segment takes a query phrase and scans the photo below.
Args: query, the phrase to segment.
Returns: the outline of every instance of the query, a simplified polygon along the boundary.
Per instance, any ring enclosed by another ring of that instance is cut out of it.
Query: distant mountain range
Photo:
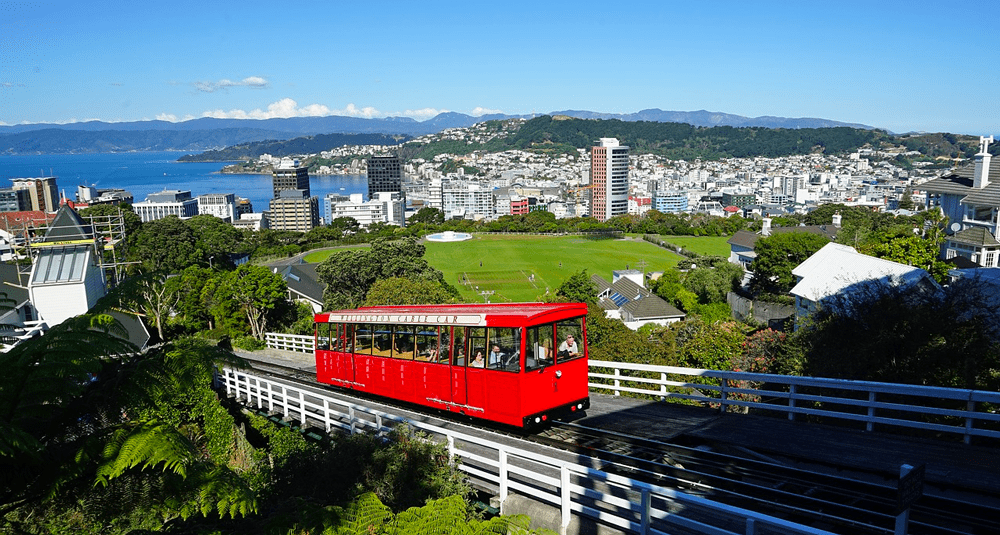
[[[201,118],[176,123],[158,120],[114,123],[95,121],[61,124],[31,124],[0,126],[0,154],[71,153],[174,150],[197,151],[217,149],[244,143],[268,140],[285,140],[303,136],[334,133],[351,134],[379,134],[417,136],[439,132],[443,129],[465,127],[487,120],[517,118],[531,118],[540,114],[516,115],[494,114],[476,117],[456,112],[445,112],[425,121],[404,117],[372,119],[339,116],[266,119],[262,120]],[[586,119],[615,119],[626,121],[678,122],[707,127],[718,126],[784,128],[795,129],[845,126],[872,130],[871,126],[813,118],[787,118],[766,116],[751,118],[730,114],[704,111],[684,112],[651,109],[629,114],[615,114],[573,110],[558,111],[545,115],[561,115]]]

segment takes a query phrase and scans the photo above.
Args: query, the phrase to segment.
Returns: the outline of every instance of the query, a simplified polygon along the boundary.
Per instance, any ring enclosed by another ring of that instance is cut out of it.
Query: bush
[[[265,342],[251,336],[238,336],[231,341],[234,347],[249,351],[257,351],[266,348]]]

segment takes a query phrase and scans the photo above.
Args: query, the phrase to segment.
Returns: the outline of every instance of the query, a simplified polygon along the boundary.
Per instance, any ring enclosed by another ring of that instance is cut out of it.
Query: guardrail
[[[831,535],[824,531],[744,509],[729,506],[664,487],[653,485],[564,460],[432,425],[346,401],[272,378],[253,375],[246,371],[227,367],[220,370],[218,380],[225,391],[247,405],[278,414],[304,428],[314,425],[324,428],[328,433],[336,429],[353,434],[359,432],[387,433],[395,424],[406,423],[434,440],[447,444],[450,455],[461,460],[458,465],[477,485],[498,488],[502,513],[507,496],[513,491],[559,508],[561,527],[569,526],[572,513],[595,519],[620,529],[646,534],[664,534],[679,527],[697,532],[718,535],[772,533]],[[583,458],[593,466],[597,461]]]
[[[801,415],[864,423],[866,431],[873,431],[876,424],[893,427],[919,429],[962,436],[966,444],[975,436],[1000,439],[1000,414],[993,412],[995,407],[1000,407],[1000,393],[984,391],[913,385],[698,369],[590,360],[590,390],[606,390],[617,396],[624,392],[658,397],[662,399],[682,399],[718,407],[720,411],[763,411],[785,413],[790,421]]]
[[[985,391],[886,383],[711,370],[590,360],[589,385],[592,391],[605,391],[617,395],[625,393],[691,401],[729,411],[782,413],[793,421],[800,415],[818,418],[857,422],[872,432],[877,425],[893,428],[918,429],[961,436],[968,445],[974,436],[1000,440],[1000,415],[993,411],[1000,406],[1000,393]],[[306,353],[313,353],[313,338],[308,336],[266,333],[267,347]]]

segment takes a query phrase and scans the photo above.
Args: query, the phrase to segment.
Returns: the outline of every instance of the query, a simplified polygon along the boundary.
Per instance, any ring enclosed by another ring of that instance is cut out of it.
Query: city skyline
[[[982,135],[999,134],[1000,106],[987,97],[997,78],[982,51],[992,26],[983,3],[959,2],[944,12],[937,2],[903,2],[812,4],[718,2],[708,7],[672,2],[577,3],[572,6],[519,2],[482,6],[450,2],[384,3],[376,14],[363,4],[293,6],[278,12],[272,3],[252,2],[220,6],[189,2],[157,6],[58,2],[12,3],[0,8],[0,124],[160,120],[177,121],[202,117],[257,118],[338,115],[357,117],[403,116],[425,121],[441,112],[527,114],[572,109],[625,114],[651,108],[678,111],[706,110],[747,116],[813,117],[874,126],[896,132],[924,131]]]

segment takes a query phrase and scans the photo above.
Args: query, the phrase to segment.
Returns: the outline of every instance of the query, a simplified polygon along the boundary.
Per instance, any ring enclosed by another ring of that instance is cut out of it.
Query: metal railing
[[[1000,439],[1000,415],[992,411],[1000,407],[1000,393],[986,391],[887,383],[711,370],[590,360],[589,389],[617,394],[628,393],[664,399],[686,400],[718,408],[722,411],[750,411],[780,413],[793,420],[802,415],[824,420],[858,422],[869,432],[877,426],[903,429],[917,429],[961,436],[968,445],[974,436]],[[266,339],[268,347],[306,353],[313,353],[313,337],[267,332]]]
[[[831,533],[751,511],[718,503],[671,489],[600,471],[590,467],[421,422],[340,399],[275,379],[227,367],[220,370],[218,380],[227,393],[251,407],[278,414],[304,428],[314,425],[330,432],[337,429],[347,433],[370,432],[385,434],[395,425],[405,423],[436,441],[447,444],[450,455],[461,460],[458,466],[478,486],[498,489],[502,513],[507,498],[512,491],[559,508],[561,526],[566,527],[574,514],[595,519],[623,530],[646,534],[666,534],[665,529],[683,528],[697,532],[717,535],[771,533],[826,535]]]
[[[605,390],[619,396],[624,392],[666,399],[681,399],[718,407],[720,411],[763,411],[783,413],[792,421],[799,415],[862,423],[867,431],[873,431],[876,424],[891,427],[918,429],[962,436],[966,444],[974,437],[1000,438],[1000,414],[993,412],[995,407],[1000,407],[1000,393],[985,391],[913,385],[698,369],[590,360],[590,390],[595,391]]]

